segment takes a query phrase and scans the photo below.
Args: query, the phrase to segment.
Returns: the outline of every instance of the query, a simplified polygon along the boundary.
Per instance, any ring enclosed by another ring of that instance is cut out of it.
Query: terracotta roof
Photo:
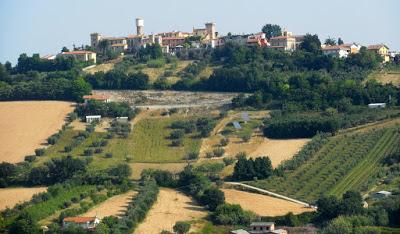
[[[105,95],[87,95],[83,96],[83,99],[92,100],[105,100],[109,99],[109,97]]]
[[[338,45],[334,46],[327,46],[321,49],[324,50],[336,50],[345,49],[346,47],[341,45]]]
[[[388,48],[386,45],[382,44],[378,44],[376,45],[372,45],[368,46],[368,50],[378,50],[382,47],[384,47]]]
[[[163,37],[163,40],[185,40],[185,38],[181,37]]]
[[[62,52],[62,54],[85,54],[90,53],[94,53],[96,52],[88,51],[73,51],[69,52]]]
[[[96,217],[67,217],[63,219],[64,222],[68,222],[81,223],[85,223],[95,221]]]

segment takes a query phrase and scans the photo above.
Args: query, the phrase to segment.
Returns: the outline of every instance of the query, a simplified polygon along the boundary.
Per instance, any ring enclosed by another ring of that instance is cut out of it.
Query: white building
[[[349,55],[349,51],[346,47],[342,46],[338,45],[340,46],[325,46],[322,48],[322,52],[326,55],[341,58],[345,58]]]
[[[86,116],[86,123],[91,123],[95,121],[98,121],[98,123],[101,119],[101,115],[92,115],[90,116]]]
[[[94,229],[100,222],[100,220],[96,217],[67,217],[63,219],[63,228],[66,228],[71,225],[76,225],[84,229]]]
[[[386,107],[386,103],[372,103],[368,104],[368,107],[372,109],[377,108],[385,108]]]

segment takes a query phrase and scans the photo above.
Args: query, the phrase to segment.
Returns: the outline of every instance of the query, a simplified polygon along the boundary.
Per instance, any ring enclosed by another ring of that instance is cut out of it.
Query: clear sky
[[[63,46],[71,48],[73,44],[78,46],[91,43],[89,35],[92,31],[111,36],[121,36],[135,33],[134,22],[135,17],[142,17],[145,21],[145,33],[170,31],[174,30],[191,31],[193,27],[202,27],[205,22],[214,21],[217,26],[217,31],[221,34],[258,32],[264,23],[271,23],[278,24],[296,34],[311,33],[317,33],[322,41],[329,36],[336,38],[341,37],[346,42],[358,42],[362,44],[385,43],[393,50],[400,50],[400,0],[394,0],[281,0],[195,0],[149,0],[143,1],[126,0],[0,0],[0,20],[1,24],[0,43],[0,62],[11,61],[14,65],[20,53],[40,53],[41,55],[58,53]]]

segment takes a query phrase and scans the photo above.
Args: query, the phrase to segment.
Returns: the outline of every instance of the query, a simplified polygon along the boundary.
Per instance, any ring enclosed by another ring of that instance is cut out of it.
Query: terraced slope
[[[367,185],[369,179],[376,174],[379,167],[380,160],[390,153],[400,141],[400,134],[399,127],[391,127],[378,130],[372,130],[350,134],[346,134],[339,136],[330,138],[327,144],[318,151],[305,163],[301,166],[290,172],[286,173],[284,177],[273,177],[266,180],[249,183],[255,186],[269,190],[302,200],[312,202],[322,195],[329,194],[340,196],[348,190],[360,190]]]

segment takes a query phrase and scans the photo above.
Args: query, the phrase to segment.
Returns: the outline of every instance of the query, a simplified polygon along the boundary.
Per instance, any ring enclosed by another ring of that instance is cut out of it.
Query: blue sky
[[[362,44],[385,43],[393,50],[400,50],[400,0],[337,0],[333,1],[317,0],[273,0],[204,0],[200,1],[186,0],[154,0],[150,1],[118,0],[107,1],[103,0],[0,0],[0,20],[2,24],[0,38],[0,62],[10,61],[15,63],[20,53],[56,54],[64,46],[71,48],[73,44],[78,45],[89,44],[89,33],[96,32],[112,36],[126,35],[135,33],[134,20],[137,16],[145,19],[145,32],[149,33],[176,30],[191,31],[193,27],[201,27],[205,22],[212,21],[216,23],[218,32],[223,35],[229,32],[240,33],[258,32],[264,23],[276,23],[296,34],[308,33],[317,33],[322,41],[328,37],[342,37],[345,42],[358,42]]]

